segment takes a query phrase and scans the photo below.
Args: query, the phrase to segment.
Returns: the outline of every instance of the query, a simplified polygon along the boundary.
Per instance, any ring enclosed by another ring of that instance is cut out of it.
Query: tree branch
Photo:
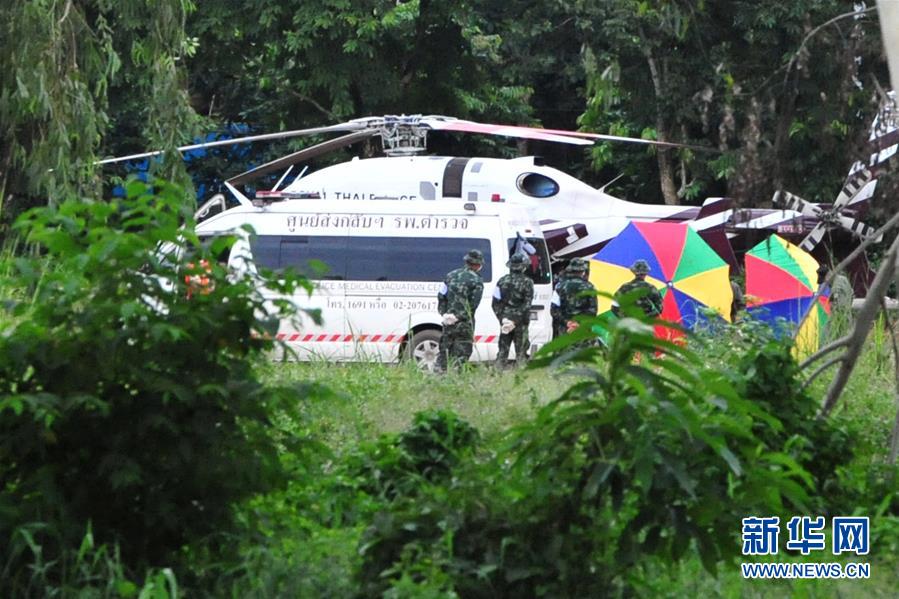
[[[852,330],[848,336],[847,349],[840,367],[826,394],[818,417],[823,418],[829,415],[835,406],[844,388],[862,350],[865,342],[878,314],[886,292],[893,278],[899,247],[899,235],[891,245],[878,271],[859,312]]]
[[[896,406],[896,414],[890,438],[890,444],[888,458],[888,463],[895,463],[899,452],[899,343],[897,343],[896,334],[894,324],[884,302],[882,306],[883,312],[885,316],[892,344],[894,367],[894,402]]]
[[[332,112],[323,107],[323,106],[313,99],[294,90],[287,90],[290,94],[299,99],[310,104],[327,117],[332,121],[337,120]]]
[[[799,365],[800,369],[804,369],[812,364],[816,361],[835,350],[847,345],[850,337],[847,335],[836,340],[824,346],[810,356]]]
[[[668,124],[663,107],[662,102],[665,92],[665,65],[663,60],[661,64],[653,53],[651,45],[641,27],[639,31],[642,48],[642,52],[649,68],[655,95],[655,120],[657,139],[661,141],[666,141],[671,138],[668,133]],[[660,147],[657,151],[657,158],[660,174],[660,186],[665,204],[670,205],[675,205],[679,203],[674,181],[670,152],[668,148]]]
[[[899,211],[897,213],[865,240],[862,241],[848,256],[832,269],[819,286],[812,298],[812,306],[817,302],[825,287],[830,285],[837,274],[841,272],[865,250],[870,245],[874,243],[891,228],[899,224]],[[805,320],[811,315],[811,310],[805,314],[797,327],[797,332],[805,322]],[[821,356],[813,355],[802,364],[805,365]]]
[[[63,23],[68,17],[70,11],[73,5],[72,0],[68,0],[64,8],[64,12],[60,18],[57,22],[57,27],[61,27]]]
[[[800,389],[805,389],[821,374],[828,368],[843,360],[845,356],[839,355],[841,356],[835,356],[828,360],[811,373],[802,385]]]
[[[803,39],[798,49],[793,54],[790,60],[786,66],[786,72],[784,76],[784,85],[786,85],[790,72],[793,66],[809,40],[820,31],[828,26],[838,22],[843,19],[853,17],[857,17],[877,10],[876,5],[862,10],[856,10],[838,15],[811,30]]]

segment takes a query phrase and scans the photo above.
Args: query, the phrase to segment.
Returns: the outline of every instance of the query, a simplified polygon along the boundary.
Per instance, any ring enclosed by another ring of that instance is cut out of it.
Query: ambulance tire
[[[415,333],[407,344],[405,350],[405,358],[414,360],[420,369],[428,371],[432,371],[436,368],[437,358],[439,354],[439,346],[441,335],[440,330],[426,329]]]

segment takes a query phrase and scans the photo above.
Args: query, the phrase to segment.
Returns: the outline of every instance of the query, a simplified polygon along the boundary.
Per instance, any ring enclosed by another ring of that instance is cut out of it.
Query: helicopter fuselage
[[[455,199],[465,202],[508,202],[524,206],[541,225],[554,258],[562,259],[594,253],[617,235],[632,221],[657,221],[686,222],[698,231],[725,230],[730,238],[751,230],[800,234],[808,228],[801,213],[791,210],[733,210],[726,198],[710,198],[700,207],[675,206],[630,202],[614,197],[532,157],[510,159],[427,156],[359,158],[327,167],[295,180],[284,189],[285,193],[316,195],[326,200],[393,199],[400,201],[423,201]]]

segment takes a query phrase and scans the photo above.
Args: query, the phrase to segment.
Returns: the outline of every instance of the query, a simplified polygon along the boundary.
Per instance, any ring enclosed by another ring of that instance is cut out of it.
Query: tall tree
[[[835,0],[803,0],[787,3],[771,0],[748,2],[711,3],[698,0],[614,0],[588,9],[598,33],[589,41],[588,68],[590,91],[583,123],[592,128],[717,145],[725,155],[706,164],[687,153],[658,152],[657,161],[661,194],[667,203],[706,195],[710,191],[726,192],[756,205],[778,187],[789,187],[827,202],[853,159],[854,135],[865,136],[867,102],[874,94],[869,77],[882,71],[876,22],[864,11],[843,20],[833,20],[848,9],[846,3]],[[599,165],[618,162],[608,149],[598,152]]]
[[[482,102],[488,102],[492,87],[486,75],[494,58],[490,38],[481,31],[481,17],[467,5],[455,6],[429,0],[396,1],[366,0],[360,2],[296,0],[256,2],[245,0],[237,2],[201,4],[189,27],[199,38],[200,48],[192,66],[192,88],[197,92],[199,104],[215,115],[232,120],[241,118],[265,126],[332,121],[386,112],[468,114],[482,110]]]
[[[150,145],[167,149],[180,141],[191,117],[178,62],[185,50],[184,19],[192,5],[190,0],[162,0],[150,3],[139,0],[9,0],[0,5],[0,195],[4,221],[26,205],[58,201],[66,195],[95,194],[100,185],[93,163],[110,122],[109,89],[126,70],[132,74],[128,93],[141,99],[143,109],[142,133]],[[170,160],[169,173],[180,164],[180,160]]]
[[[202,3],[189,21],[189,32],[198,38],[199,47],[190,69],[194,105],[199,111],[223,122],[242,122],[257,130],[299,128],[377,114],[440,114],[521,122],[528,118],[528,89],[494,75],[503,67],[498,38],[475,3],[452,4],[427,0],[364,0],[356,3],[339,0],[239,0],[226,3]],[[288,146],[308,144],[309,140],[293,140]],[[272,144],[268,152],[283,150],[283,145]],[[446,149],[452,151],[454,141],[445,139]]]

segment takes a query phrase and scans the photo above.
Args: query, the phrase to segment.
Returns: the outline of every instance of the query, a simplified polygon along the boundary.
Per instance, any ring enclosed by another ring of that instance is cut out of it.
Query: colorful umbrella
[[[818,263],[810,254],[776,235],[772,235],[751,249],[745,256],[746,288],[748,312],[755,318],[772,323],[784,332],[794,335],[796,340],[795,350],[799,358],[809,355],[818,348],[824,331],[824,326],[830,313],[829,294],[826,290],[816,298]]]
[[[590,280],[599,291],[614,294],[621,285],[634,278],[629,268],[637,259],[645,259],[651,268],[646,280],[659,289],[663,299],[662,318],[691,329],[699,322],[707,320],[707,309],[711,308],[726,320],[730,319],[732,292],[729,280],[729,267],[701,237],[689,225],[678,223],[650,222],[638,223],[632,222],[591,259]],[[598,301],[600,315],[611,309],[611,298],[600,297]],[[659,327],[657,333],[670,330]]]

